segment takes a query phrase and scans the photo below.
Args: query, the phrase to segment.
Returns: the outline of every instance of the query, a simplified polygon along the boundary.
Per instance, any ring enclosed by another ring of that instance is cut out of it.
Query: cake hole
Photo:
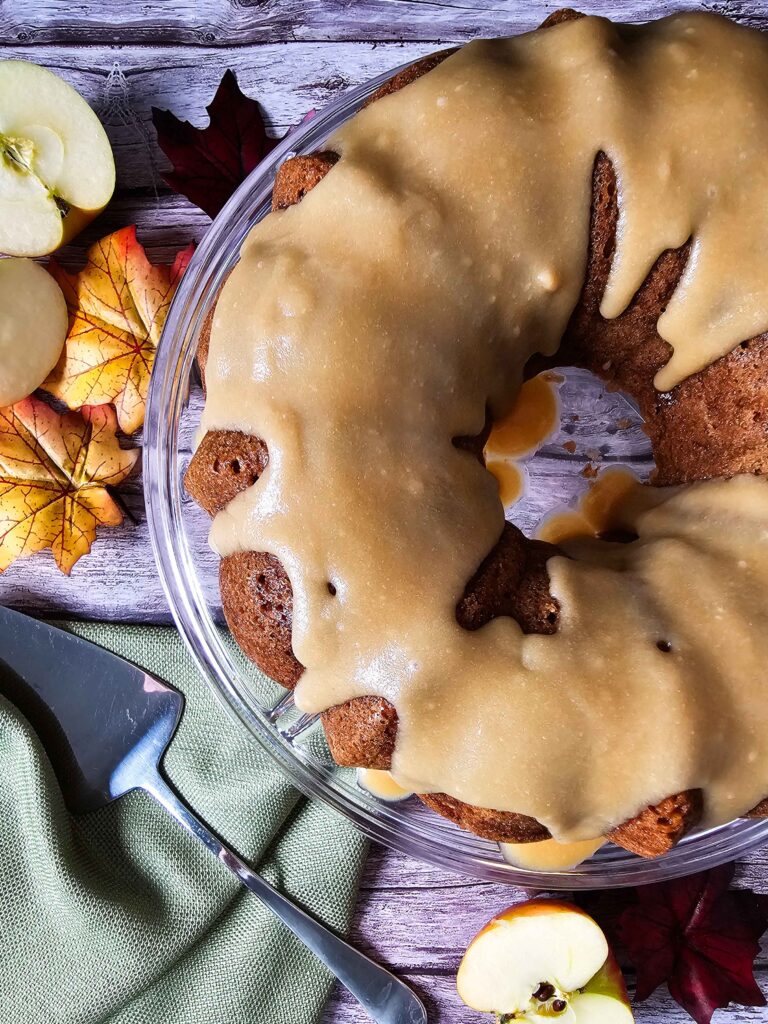
[[[232,471],[235,475],[239,475],[241,471],[241,465],[239,459],[233,459],[231,462],[231,467]]]
[[[553,610],[548,613],[546,617],[548,623],[553,624],[557,622],[558,618],[558,613]]]
[[[618,528],[601,532],[597,535],[599,540],[604,541],[624,544],[633,542],[637,540],[639,535],[633,531]]]
[[[335,597],[337,593],[337,590],[335,586],[332,582],[328,581],[327,584],[327,589],[330,596]]]
[[[221,468],[220,459],[216,458],[213,463],[212,469],[214,473],[219,473]]]
[[[656,644],[658,650],[664,653],[670,653],[672,650],[672,645],[669,641],[665,640],[658,640]]]
[[[661,817],[657,819],[657,821],[659,826],[663,828],[672,828],[672,823],[669,818],[665,817]]]

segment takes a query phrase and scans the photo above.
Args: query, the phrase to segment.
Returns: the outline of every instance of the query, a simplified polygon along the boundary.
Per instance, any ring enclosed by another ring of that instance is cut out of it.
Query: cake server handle
[[[423,1004],[416,994],[390,972],[372,961],[300,909],[257,874],[237,855],[226,847],[194,814],[156,771],[147,774],[140,784],[189,834],[205,846],[300,939],[353,995],[377,1024],[427,1024],[427,1014]]]

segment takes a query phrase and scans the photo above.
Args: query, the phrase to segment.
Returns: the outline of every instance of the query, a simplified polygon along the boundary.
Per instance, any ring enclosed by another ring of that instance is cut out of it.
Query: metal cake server
[[[181,800],[161,775],[159,764],[179,722],[185,700],[179,692],[121,658],[93,644],[11,610],[0,608],[0,669],[0,691],[24,713],[43,741],[72,813],[82,813],[103,806],[136,788],[151,794],[185,830],[204,845],[308,946],[379,1024],[426,1024],[428,1018],[422,1002],[406,985],[335,935],[275,890],[214,835]]]

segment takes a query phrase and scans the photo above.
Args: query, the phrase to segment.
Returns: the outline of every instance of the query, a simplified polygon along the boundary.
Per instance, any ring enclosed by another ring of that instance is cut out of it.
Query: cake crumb
[[[582,476],[588,479],[593,479],[597,477],[599,473],[599,468],[595,466],[590,463],[585,466],[581,473]]]
[[[565,450],[572,454],[576,452],[576,444],[572,439],[563,443],[562,446]]]

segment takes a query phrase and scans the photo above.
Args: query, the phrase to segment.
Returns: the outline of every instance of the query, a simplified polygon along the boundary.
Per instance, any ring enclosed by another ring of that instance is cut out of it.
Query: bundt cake
[[[338,764],[391,770],[429,806],[479,836],[508,843],[601,836],[643,856],[662,855],[692,827],[768,811],[768,708],[761,679],[768,632],[768,333],[768,279],[764,276],[768,130],[768,45],[762,35],[713,15],[683,15],[629,28],[562,10],[532,34],[434,54],[393,77],[321,152],[286,160],[274,181],[273,213],[253,230],[202,329],[198,357],[207,393],[202,440],[185,475],[187,492],[212,516],[224,613],[243,652],[322,719],[331,753]],[[653,486],[637,487],[623,508],[624,543],[586,539],[557,546],[526,538],[504,515],[482,453],[491,425],[508,410],[523,378],[555,365],[585,367],[634,398],[643,416],[656,464]]]

